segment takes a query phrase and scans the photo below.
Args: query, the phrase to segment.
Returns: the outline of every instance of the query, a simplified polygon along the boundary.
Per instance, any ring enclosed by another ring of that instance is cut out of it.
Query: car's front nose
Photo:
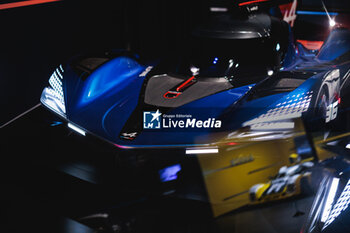
[[[40,100],[42,104],[43,104],[51,110],[63,117],[66,118],[66,110],[64,93],[63,88],[63,76],[64,70],[61,64],[59,67],[57,67],[49,79],[49,86],[45,87],[42,93]]]

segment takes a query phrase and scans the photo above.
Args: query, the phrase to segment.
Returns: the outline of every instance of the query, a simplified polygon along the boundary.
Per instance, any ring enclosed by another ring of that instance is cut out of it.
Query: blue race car
[[[319,131],[326,136],[329,129],[347,130],[345,109],[349,106],[350,46],[350,33],[347,29],[334,27],[320,50],[309,50],[294,41],[290,26],[284,21],[267,13],[271,6],[264,1],[240,1],[237,7],[216,14],[209,20],[173,46],[156,60],[148,61],[128,51],[118,50],[105,53],[77,56],[66,63],[58,66],[49,79],[49,85],[42,92],[41,103],[59,116],[67,123],[68,127],[82,135],[101,139],[115,146],[118,155],[129,159],[134,156],[137,165],[151,157],[160,164],[150,166],[158,172],[160,182],[165,183],[176,181],[186,176],[193,178],[193,169],[181,162],[192,155],[220,153],[220,147],[217,143],[223,140],[232,139],[226,145],[234,146],[238,130],[244,128],[256,133],[249,136],[262,136],[261,132],[280,130],[284,132],[295,128],[294,119],[302,119],[307,130]],[[221,168],[213,168],[211,172],[217,172],[227,168],[243,166],[256,160],[256,156],[248,153],[232,160],[228,166]],[[187,189],[183,189],[184,193],[201,192],[189,185]],[[246,185],[247,187],[263,181],[255,180]]]
[[[120,51],[75,58],[68,63],[57,68],[49,79],[49,86],[43,90],[41,103],[65,119],[73,129],[81,129],[81,132],[90,133],[122,147],[139,147],[199,144],[207,144],[213,142],[208,135],[213,131],[229,131],[248,126],[254,128],[264,127],[263,122],[274,121],[277,127],[286,120],[304,115],[315,116],[327,124],[337,119],[339,107],[347,92],[349,69],[350,31],[338,27],[333,30],[319,51],[308,51],[300,44],[294,44],[290,29],[285,22],[265,14],[254,14],[244,19],[221,15],[207,24],[195,30],[191,36],[177,45],[160,60],[147,62],[126,51]],[[188,132],[180,137],[170,132],[176,128],[202,129]],[[197,127],[193,118],[211,121],[208,127]],[[172,125],[180,115],[184,115],[185,125]],[[161,124],[156,127],[144,125],[152,122]],[[156,117],[148,122],[147,117],[151,114]],[[164,115],[160,123],[160,114]]]

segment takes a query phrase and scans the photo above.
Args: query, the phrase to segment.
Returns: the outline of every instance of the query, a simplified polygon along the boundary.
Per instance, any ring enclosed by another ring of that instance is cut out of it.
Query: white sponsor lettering
[[[332,104],[330,104],[327,108],[326,117],[326,121],[325,119],[326,123],[327,123],[337,118],[338,108],[338,101],[337,101]]]
[[[294,0],[292,5],[290,9],[285,11],[284,18],[282,19],[291,25],[292,28],[294,25],[294,23],[297,17],[296,13],[297,5],[297,0]]]
[[[153,68],[153,66],[149,66],[138,76],[141,77],[145,77]]]
[[[214,118],[210,118],[204,121],[202,120],[198,120],[195,118],[183,120],[174,120],[170,118],[163,118],[163,128],[221,128],[221,124],[222,124],[221,120],[217,120]]]

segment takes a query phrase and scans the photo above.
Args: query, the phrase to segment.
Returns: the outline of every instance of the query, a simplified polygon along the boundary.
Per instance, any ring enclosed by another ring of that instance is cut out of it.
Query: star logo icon
[[[160,129],[161,127],[161,119],[160,119],[162,114],[158,109],[157,111],[143,112],[143,128],[146,129]]]
[[[152,122],[155,120],[159,121],[159,117],[162,115],[159,111],[158,109],[155,113],[151,113],[152,117],[153,117],[151,121]]]

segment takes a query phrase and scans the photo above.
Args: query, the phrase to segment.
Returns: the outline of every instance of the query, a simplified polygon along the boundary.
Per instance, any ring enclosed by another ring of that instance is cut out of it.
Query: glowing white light
[[[243,123],[243,126],[250,126],[254,124],[261,123],[276,121],[283,121],[295,118],[301,117],[303,112],[306,112],[309,108],[312,97],[312,92],[306,92],[308,93],[303,93],[295,95],[290,95],[278,102],[273,105],[271,109],[257,117],[253,119]]]
[[[71,129],[80,134],[84,136],[86,135],[86,132],[80,128],[70,123],[68,123],[67,126]]]
[[[190,68],[190,71],[192,72],[192,76],[193,74],[194,76],[198,74],[200,70],[199,68],[193,66],[193,67]]]
[[[61,78],[59,79],[63,79],[63,77],[59,69],[57,68],[55,73],[59,75],[58,76]]]
[[[233,59],[230,59],[229,62],[229,68],[232,68],[234,64],[234,63]]]
[[[350,143],[345,146],[347,147],[345,148],[350,149]]]
[[[332,183],[330,189],[328,193],[327,199],[324,207],[321,219],[322,222],[326,222],[330,213],[334,199],[338,186],[339,182],[339,178],[333,178]]]
[[[331,18],[326,6],[322,0],[321,2],[322,4],[327,16],[329,20],[329,23],[330,27],[334,27],[336,24],[335,20]]]
[[[61,64],[54,72],[49,79],[49,83],[50,87],[46,87],[43,91],[41,98],[41,102],[46,106],[57,113],[64,117],[66,111],[65,106],[64,96],[63,89],[62,85],[63,75],[62,76],[63,69]]]
[[[276,51],[279,51],[280,49],[281,48],[279,43],[277,43],[276,47]]]
[[[328,217],[327,221],[323,227],[324,230],[328,225],[329,225],[339,216],[341,212],[348,208],[348,207],[350,203],[350,180],[348,180],[348,182],[344,188],[341,194]]]
[[[41,98],[42,99],[40,99],[43,104],[55,112],[63,117],[65,117],[65,112],[66,112],[64,103],[57,99],[56,94],[51,88],[45,88],[43,91]]]
[[[276,130],[289,129],[293,129],[295,127],[295,123],[293,122],[268,122],[264,123],[260,123],[252,125],[251,126],[250,128],[253,130]]]
[[[217,153],[219,152],[218,148],[188,148],[190,149],[186,149],[186,154],[212,154]]]
[[[212,12],[226,12],[229,10],[227,8],[219,7],[211,7],[210,10]]]
[[[271,76],[275,73],[274,72],[273,70],[268,70],[267,74],[269,75],[267,76]]]

